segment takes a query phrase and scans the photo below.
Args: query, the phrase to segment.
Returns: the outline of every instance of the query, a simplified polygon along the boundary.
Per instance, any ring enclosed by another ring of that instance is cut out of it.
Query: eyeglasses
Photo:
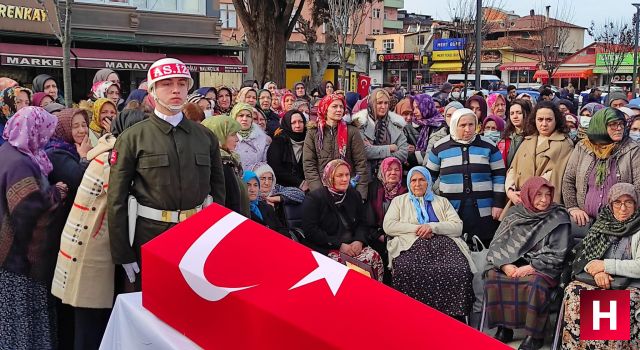
[[[273,181],[273,177],[261,177],[258,179],[262,182],[271,182]]]
[[[616,121],[608,123],[607,122],[607,127],[613,129],[619,129],[624,128],[625,124],[624,121]]]
[[[612,204],[614,208],[619,209],[624,205],[627,208],[631,208],[635,207],[635,203],[633,200],[629,200],[621,201],[617,200],[612,202]]]

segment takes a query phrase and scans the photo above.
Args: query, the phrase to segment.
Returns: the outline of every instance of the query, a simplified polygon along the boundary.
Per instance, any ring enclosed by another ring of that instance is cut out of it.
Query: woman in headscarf
[[[206,98],[202,95],[195,92],[187,96],[187,101],[192,104],[197,105],[199,109],[202,113],[202,118],[199,122],[202,120],[213,116],[213,106],[212,101]],[[186,110],[186,105],[185,108]]]
[[[493,93],[488,96],[487,101],[488,109],[489,107],[488,114],[491,115],[496,115],[502,118],[502,119],[506,119],[506,115],[507,103],[505,96],[499,93]]]
[[[140,104],[144,103],[145,98],[148,94],[149,93],[145,90],[139,89],[135,89],[131,91],[124,104],[126,105],[130,102],[132,101],[136,101]]]
[[[276,94],[275,93],[278,89],[276,82],[270,81],[266,83],[265,83],[263,87],[263,89],[269,90],[271,92],[272,96]]]
[[[217,97],[217,90],[213,87],[202,87],[194,91],[197,93],[212,101],[216,101]]]
[[[232,100],[232,90],[225,86],[221,86],[217,91],[217,97],[215,105],[213,114],[217,116],[220,115],[229,115],[233,107]]]
[[[52,212],[66,195],[66,184],[60,183],[51,186],[47,178],[53,167],[44,149],[56,127],[57,118],[39,107],[25,107],[15,114],[8,122],[2,136],[6,142],[0,148],[2,159],[0,163],[0,191],[2,198],[0,202],[0,249],[3,253],[0,257],[0,328],[2,332],[0,339],[0,349],[56,349],[56,319],[54,302],[50,295],[55,255],[58,247],[59,237],[52,237],[46,233]]]
[[[119,86],[120,86],[120,81],[119,76],[116,72],[112,70],[107,68],[105,68],[98,70],[95,74],[93,80],[93,84],[103,81],[108,81]]]
[[[230,114],[230,116],[240,123],[241,129],[238,133],[239,141],[236,150],[240,157],[243,169],[252,170],[256,163],[262,162],[266,162],[269,145],[270,140],[266,133],[258,126],[253,122],[253,106],[240,102],[235,105]]]
[[[54,102],[52,97],[43,92],[36,92],[38,93],[34,93],[31,99],[31,105],[44,108],[47,105]]]
[[[265,163],[257,163],[252,171],[256,173],[260,181],[260,191],[259,195],[260,199],[275,207],[278,209],[280,204],[284,202],[301,204],[304,199],[305,193],[297,187],[284,186],[279,183],[272,167]]]
[[[494,115],[490,115],[482,122],[482,135],[493,142],[497,145],[504,130],[505,126],[505,122],[501,117]]]
[[[309,247],[339,262],[344,262],[341,253],[370,266],[375,278],[382,283],[384,272],[381,257],[376,251],[366,245],[366,238],[368,234],[368,227],[365,206],[359,193],[350,186],[351,166],[345,161],[341,159],[335,159],[327,163],[323,171],[322,180],[323,187],[311,191],[306,197],[303,203],[303,228]]]
[[[462,321],[471,311],[473,300],[472,280],[475,269],[465,242],[461,239],[463,223],[450,203],[446,198],[435,195],[432,190],[432,178],[426,168],[420,166],[410,169],[407,179],[407,187],[409,192],[396,197],[392,200],[384,218],[383,230],[389,238],[387,245],[389,260],[389,266],[392,270],[393,288],[441,312]]]
[[[271,95],[273,96],[271,104],[271,109],[279,118],[282,111],[282,98],[287,90],[277,90]]]
[[[44,92],[52,98],[54,102],[64,104],[64,99],[59,94],[58,86],[56,81],[50,75],[44,74],[40,74],[33,79],[33,83],[32,87],[34,93],[39,92]]]
[[[531,113],[531,103],[526,100],[517,98],[510,103],[509,110],[509,118],[507,118],[505,129],[503,133],[503,138],[496,144],[502,153],[506,168],[509,168],[518,149],[524,140],[524,128]]]
[[[30,105],[32,93],[29,89],[17,86],[13,86],[5,89],[0,93],[0,134],[2,133],[8,120],[19,110]],[[0,145],[4,144],[4,139],[0,138]]]
[[[117,109],[116,105],[112,100],[105,98],[100,98],[93,103],[93,112],[89,126],[90,127],[89,138],[93,147],[98,143],[98,139],[111,130],[111,126],[112,120],[117,116]]]
[[[109,235],[106,224],[107,192],[110,171],[109,156],[118,135],[126,128],[144,119],[144,112],[140,110],[123,110],[112,123],[112,132],[101,137],[97,146],[87,153],[86,158],[90,162],[83,176],[68,217],[62,233],[51,293],[62,301],[62,303],[73,307],[74,317],[74,349],[98,349],[109,318],[115,294],[124,290],[116,291],[115,276],[116,268],[112,262]],[[118,277],[118,282],[126,280],[122,273]],[[75,226],[87,227],[77,233]]]
[[[117,106],[120,99],[120,89],[118,85],[113,83],[109,81],[102,81],[95,83],[92,87],[92,97],[96,100],[102,98],[106,98],[112,101]]]
[[[415,128],[408,129],[413,118],[413,101],[411,97],[406,97],[401,100],[397,104],[395,109],[395,113],[399,115],[404,119],[407,124],[404,131],[407,137],[407,139],[410,145],[415,145],[415,140],[417,140],[419,134]],[[411,133],[411,136],[408,134]]]
[[[338,159],[344,160],[351,166],[353,175],[359,177],[356,187],[362,198],[366,200],[369,178],[364,143],[359,131],[355,126],[349,125],[342,119],[346,109],[344,98],[335,94],[331,94],[322,99],[318,107],[318,116],[317,125],[309,125],[303,148],[303,168],[306,180],[310,190],[316,190],[322,187],[322,175],[326,166],[331,160]]]
[[[245,170],[243,176],[243,183],[247,186],[248,198],[250,206],[250,219],[287,237],[290,237],[286,228],[278,218],[273,207],[265,202],[259,200],[261,184],[260,180],[257,174],[253,171]]]
[[[295,98],[294,94],[287,90],[288,91],[285,91],[281,98],[281,106],[282,112],[281,110],[280,116],[282,116],[293,108],[293,103],[295,102]]]
[[[431,173],[433,178],[439,178],[440,182],[439,188],[442,196],[450,200],[464,224],[463,229],[471,237],[476,234],[486,246],[490,243],[497,226],[497,220],[502,212],[505,202],[504,187],[505,169],[501,154],[495,145],[477,135],[477,116],[471,109],[463,108],[453,113],[450,123],[450,134],[439,141],[429,153],[427,167]],[[463,159],[467,162],[465,166],[458,166]]]
[[[250,216],[249,209],[249,205],[246,188],[242,181],[243,170],[239,155],[235,152],[238,142],[238,133],[241,129],[240,123],[230,116],[223,115],[204,120],[202,124],[213,132],[218,139],[220,144],[220,150],[224,176],[225,180],[225,207],[231,210],[238,212],[246,217]]]
[[[6,77],[0,77],[0,91],[1,91],[7,88],[16,86],[20,85],[16,81],[10,78]]]
[[[303,168],[303,151],[305,139],[307,132],[307,123],[301,112],[293,110],[286,113],[282,119],[281,128],[277,131],[267,152],[267,163],[274,169],[276,177],[278,178],[281,185],[289,187],[295,187],[307,192],[309,188],[305,180],[305,176]]]
[[[365,143],[365,151],[369,164],[372,176],[376,176],[380,162],[385,158],[391,156],[398,158],[402,162],[406,162],[408,155],[408,146],[407,139],[403,131],[406,124],[402,117],[390,111],[389,104],[390,98],[388,93],[383,89],[376,89],[369,94],[368,103],[368,108],[357,113],[352,117],[352,124],[357,125],[359,127]]]
[[[311,100],[307,93],[305,84],[302,82],[296,82],[294,85],[293,89],[294,95],[296,99],[301,99],[306,100],[309,104]]]
[[[477,118],[480,124],[488,114],[487,109],[487,103],[483,97],[478,95],[475,95],[468,98],[465,104],[465,107],[473,111]]]
[[[252,106],[255,106],[257,101],[257,92],[254,88],[250,87],[243,87],[239,92],[236,98],[236,103],[237,103],[241,102],[246,103]]]
[[[445,122],[444,117],[439,113],[433,100],[428,94],[420,94],[413,97],[413,116],[410,123],[405,126],[405,134],[407,134],[407,141],[409,142],[408,151],[409,153],[407,161],[409,168],[424,164],[426,159],[429,140],[432,134],[439,130]],[[408,128],[412,132],[407,132]]]
[[[275,132],[280,126],[280,119],[278,115],[271,109],[272,101],[272,93],[268,90],[262,89],[258,91],[258,101],[256,107],[260,109],[264,114],[266,118],[266,125],[267,123],[266,131],[269,136],[273,138]]]
[[[507,173],[505,184],[508,200],[505,210],[513,205],[521,203],[520,192],[521,188],[526,180],[534,176],[541,176],[548,180],[555,188],[553,202],[562,203],[563,177],[567,163],[573,150],[573,143],[567,134],[568,130],[566,126],[565,119],[558,109],[556,105],[549,101],[540,101],[525,125],[525,135],[524,140],[518,149]]]
[[[564,266],[565,256],[569,249],[570,223],[569,215],[565,208],[553,201],[555,187],[543,177],[530,177],[523,185],[521,191],[521,203],[510,208],[495,234],[487,253],[487,270],[484,275],[484,284],[489,328],[499,327],[494,338],[509,344],[513,339],[513,328],[524,329],[527,334],[519,349],[538,349],[542,344],[549,311],[549,300],[553,288],[558,285],[560,276]]]
[[[590,225],[595,220],[602,209],[608,205],[607,199],[609,191],[614,184],[621,182],[632,183],[640,194],[640,167],[637,162],[640,157],[640,147],[626,136],[624,128],[625,122],[623,113],[616,109],[610,108],[605,108],[596,112],[590,119],[589,127],[586,132],[587,137],[577,143],[568,161],[562,182],[562,195],[564,202],[572,217],[574,236],[581,237],[585,236]]]
[[[429,141],[426,149],[427,155],[433,148],[435,144],[450,133],[450,129],[449,125],[452,116],[455,111],[464,108],[461,102],[456,101],[452,101],[445,106],[442,114],[444,118],[445,123],[442,128],[441,128],[435,132],[429,137]],[[426,164],[426,158],[425,161]]]
[[[636,349],[640,341],[640,215],[637,186],[627,183],[621,182],[612,186],[608,195],[608,204],[601,212],[585,238],[574,250],[577,254],[573,262],[574,281],[565,288],[565,297],[564,328],[562,337],[563,349]],[[621,318],[630,317],[630,339],[626,341],[622,340],[581,340],[580,325],[592,320],[580,320],[580,304],[581,290],[629,290],[630,304],[629,313],[618,314],[618,323]]]
[[[580,124],[578,128],[578,139],[581,140],[587,137],[586,133],[593,115],[598,111],[606,107],[600,103],[591,102],[583,106],[579,111],[579,118]]]
[[[325,96],[333,94],[335,90],[334,87],[333,83],[327,80],[322,82],[320,86],[318,88],[318,98],[324,98]]]

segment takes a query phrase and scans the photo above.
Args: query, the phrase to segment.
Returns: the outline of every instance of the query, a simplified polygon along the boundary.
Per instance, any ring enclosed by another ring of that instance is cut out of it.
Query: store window
[[[237,19],[236,12],[235,8],[233,4],[220,4],[220,19],[222,22],[222,28],[237,28]]]
[[[206,0],[75,0],[78,2],[95,3],[99,3],[111,5],[122,5],[135,7],[140,10],[164,12],[185,13],[206,15]]]
[[[535,71],[531,70],[525,70],[521,71],[510,71],[510,75],[509,80],[510,83],[534,83],[536,82],[533,78]]]

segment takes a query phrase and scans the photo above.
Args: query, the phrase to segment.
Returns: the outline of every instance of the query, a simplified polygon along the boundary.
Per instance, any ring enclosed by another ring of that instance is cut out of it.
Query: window
[[[381,10],[379,9],[373,9],[373,17],[374,19],[378,19],[380,18]]]
[[[392,39],[384,39],[383,42],[383,49],[388,53],[390,53],[394,48],[394,40]]]
[[[535,75],[535,70],[525,70],[521,71],[510,71],[509,82],[509,83],[513,84],[522,83],[533,83],[536,81],[533,79],[534,73]]]
[[[373,29],[373,34],[376,35],[381,33],[381,30],[379,29]]]
[[[233,4],[220,4],[220,19],[222,22],[222,28],[237,28],[237,21],[235,8]]]
[[[163,12],[184,13],[206,15],[206,0],[77,0],[78,2],[97,3],[101,3],[111,5],[117,5],[132,6],[142,10]]]
[[[425,36],[423,35],[418,35],[417,41],[417,45],[424,45],[425,43]]]

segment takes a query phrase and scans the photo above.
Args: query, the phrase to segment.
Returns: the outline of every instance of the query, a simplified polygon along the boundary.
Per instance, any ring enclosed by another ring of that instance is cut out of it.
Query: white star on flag
[[[310,273],[289,289],[290,290],[303,286],[322,279],[325,279],[334,296],[336,295],[349,269],[345,266],[317,252],[311,251],[318,264],[318,267]]]

